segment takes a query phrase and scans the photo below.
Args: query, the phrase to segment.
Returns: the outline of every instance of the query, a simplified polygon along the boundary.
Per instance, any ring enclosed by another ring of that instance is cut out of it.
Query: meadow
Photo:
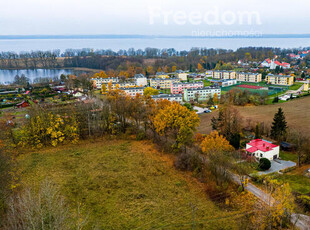
[[[96,139],[92,141],[82,141],[76,145],[70,145],[44,149],[27,151],[19,156],[17,160],[20,171],[19,175],[21,179],[20,183],[25,187],[32,187],[37,188],[42,181],[47,180],[51,181],[55,184],[68,203],[68,207],[72,218],[76,218],[77,207],[80,207],[81,217],[86,223],[85,229],[191,229],[193,220],[193,206],[197,208],[195,212],[196,229],[239,229],[236,219],[240,213],[236,210],[227,211],[216,205],[206,193],[204,184],[199,182],[189,173],[176,170],[173,165],[174,156],[160,153],[150,141]]]

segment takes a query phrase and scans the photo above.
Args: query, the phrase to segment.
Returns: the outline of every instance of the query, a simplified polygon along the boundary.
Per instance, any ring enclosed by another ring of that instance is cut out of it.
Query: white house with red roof
[[[260,67],[265,67],[269,68],[271,64],[272,61],[268,58],[269,59],[265,59],[261,64]]]
[[[246,150],[249,155],[254,156],[259,159],[262,158],[266,158],[270,160],[276,159],[279,158],[279,146],[277,145],[275,145],[265,140],[261,139],[255,139],[246,144]]]
[[[289,63],[283,62],[282,63],[278,61],[272,60],[268,58],[269,59],[265,59],[260,65],[260,67],[266,67],[271,69],[275,69],[278,66],[283,67],[281,68],[286,69],[290,68],[290,64]]]

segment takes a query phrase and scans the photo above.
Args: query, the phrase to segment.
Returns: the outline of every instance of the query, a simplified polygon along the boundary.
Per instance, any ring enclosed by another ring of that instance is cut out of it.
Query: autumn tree
[[[216,152],[219,151],[217,152],[225,151],[223,152],[233,151],[233,147],[232,147],[224,136],[220,135],[217,131],[213,131],[213,132],[206,136],[201,143],[201,148],[204,153],[207,154],[214,151]]]
[[[201,64],[199,63],[198,62],[197,68],[198,70],[202,70],[203,68]]]
[[[159,91],[158,90],[151,87],[146,87],[144,90],[144,94],[145,96],[158,95],[159,93]]]
[[[158,134],[166,137],[170,134],[175,139],[175,143],[174,147],[179,148],[187,145],[191,143],[193,138],[193,133],[196,129],[199,124],[199,118],[195,111],[190,111],[185,107],[175,102],[168,106],[163,109],[159,110],[154,119],[154,125]]]
[[[218,104],[218,95],[216,92],[213,96],[213,100],[214,104]]]
[[[102,71],[99,73],[99,77],[102,78],[108,78],[108,75],[104,72],[106,71]]]
[[[101,87],[101,94],[105,94],[107,90],[106,89],[106,85],[103,83]]]
[[[176,66],[172,66],[171,71],[174,72],[175,72],[177,67]]]
[[[111,80],[108,84],[108,88],[107,86],[109,93],[112,89],[112,82]]]

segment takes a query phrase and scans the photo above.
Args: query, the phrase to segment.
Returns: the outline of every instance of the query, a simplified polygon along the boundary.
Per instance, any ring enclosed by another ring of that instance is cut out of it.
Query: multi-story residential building
[[[118,89],[122,90],[128,95],[132,97],[134,97],[138,94],[143,95],[145,87],[132,87],[128,88],[120,88]]]
[[[203,88],[204,84],[203,82],[188,82],[184,83],[176,83],[172,84],[170,90],[171,88],[171,93],[174,94],[179,94],[184,92],[182,91],[186,88],[187,89],[192,89]]]
[[[188,73],[186,73],[182,70],[177,70],[175,76],[176,74],[177,79],[178,77],[180,81],[187,81],[187,79]]]
[[[212,74],[212,78],[217,79],[236,79],[236,72],[234,71],[213,71]]]
[[[182,94],[158,94],[160,95],[155,95],[151,96],[153,100],[154,99],[155,101],[162,100],[168,100],[172,102],[176,102],[181,103],[182,101]]]
[[[135,84],[138,86],[146,86],[147,84],[147,78],[142,74],[137,74],[134,76]]]
[[[268,74],[265,79],[267,83],[277,85],[290,86],[294,84],[294,78],[293,76],[283,75],[278,75]]]
[[[250,72],[246,73],[242,72],[238,72],[236,75],[236,79],[239,81],[248,82],[252,82],[257,83],[262,81],[262,74],[256,73],[252,73]]]
[[[164,79],[158,78],[153,78],[155,79],[150,79],[150,86],[154,88],[169,89],[170,89],[172,84],[177,83],[178,83],[181,81],[177,78],[167,78],[169,79],[163,78]]]
[[[183,93],[184,98],[184,102],[185,100],[186,102],[198,100],[199,101],[205,101],[212,97],[213,98],[216,93],[218,97],[219,100],[221,96],[221,91],[220,87],[213,86],[209,86],[209,87],[200,88],[196,89],[184,89],[184,95]]]
[[[237,80],[235,79],[224,79],[214,80],[215,79],[209,81],[216,86],[225,87],[231,86],[237,84]]]
[[[112,84],[112,89],[121,88],[128,88],[137,87],[136,83],[134,82],[123,82],[121,83],[116,83]],[[108,88],[108,84],[106,84],[107,89]]]
[[[94,87],[95,85],[97,89],[101,89],[102,84],[108,84],[109,82],[116,83],[114,84],[119,83],[120,79],[119,81],[119,78],[115,77],[116,78],[111,77],[113,78],[96,78],[90,79],[93,81]]]

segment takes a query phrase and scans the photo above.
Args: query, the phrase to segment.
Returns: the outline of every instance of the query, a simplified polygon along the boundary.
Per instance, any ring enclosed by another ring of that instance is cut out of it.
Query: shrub
[[[201,172],[202,168],[202,163],[201,159],[198,154],[194,154],[182,153],[176,159],[174,163],[174,164],[177,169],[184,170],[194,171],[197,173]]]
[[[262,170],[267,170],[271,167],[271,163],[270,160],[269,160],[266,158],[261,158],[259,162],[259,166],[258,167]]]

